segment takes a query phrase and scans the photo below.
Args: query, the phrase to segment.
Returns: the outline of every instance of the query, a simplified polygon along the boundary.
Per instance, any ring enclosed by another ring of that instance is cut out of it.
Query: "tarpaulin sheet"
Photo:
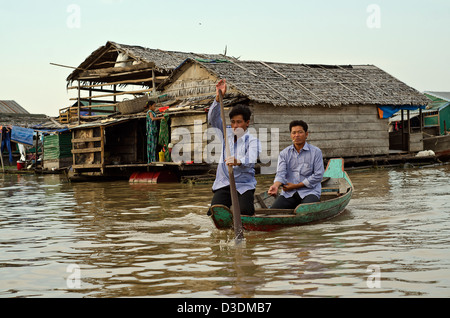
[[[425,110],[426,106],[410,106],[406,105],[404,106],[378,106],[378,111],[379,117],[380,119],[389,118],[394,115],[394,114],[400,110],[416,110],[420,108]]]
[[[12,141],[29,145],[33,145],[33,140],[34,130],[32,129],[15,126],[12,126],[11,138],[11,142]]]

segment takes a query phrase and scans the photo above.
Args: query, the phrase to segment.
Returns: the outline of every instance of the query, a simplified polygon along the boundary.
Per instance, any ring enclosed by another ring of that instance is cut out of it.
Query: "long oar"
[[[234,175],[233,166],[227,165],[228,169],[230,182],[230,188],[232,204],[233,210],[232,208],[233,218],[233,223],[235,235],[235,240],[238,241],[242,240],[244,237],[242,223],[241,219],[239,202],[237,193],[235,180]],[[224,140],[226,152],[226,158],[230,157],[230,151],[229,144],[227,138],[227,134],[223,102],[223,98],[221,90],[219,88],[219,99],[221,111],[221,115],[223,126],[223,130]]]

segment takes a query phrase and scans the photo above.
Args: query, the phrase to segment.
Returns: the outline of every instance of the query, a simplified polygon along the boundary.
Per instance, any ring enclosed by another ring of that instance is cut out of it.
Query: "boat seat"
[[[339,187],[322,187],[322,190],[321,195],[338,195],[340,190]]]
[[[259,216],[263,215],[268,216],[275,216],[288,215],[290,216],[294,214],[294,209],[276,209],[258,208],[260,209],[255,209],[255,215],[259,215]]]

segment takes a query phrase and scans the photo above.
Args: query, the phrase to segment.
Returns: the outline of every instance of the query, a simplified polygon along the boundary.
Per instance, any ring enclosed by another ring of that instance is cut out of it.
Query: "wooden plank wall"
[[[289,123],[294,119],[301,119],[307,122],[309,126],[309,142],[321,148],[325,158],[336,157],[354,157],[359,156],[382,155],[389,153],[388,119],[379,119],[376,105],[358,105],[328,108],[329,107],[276,107],[266,104],[251,103],[250,107],[253,113],[250,126],[262,143],[263,150],[266,156],[272,157],[271,152],[278,152],[291,144],[289,129]],[[191,66],[173,83],[165,87],[165,93],[171,96],[179,98],[214,94],[215,84],[218,80],[215,75],[210,74],[203,68],[196,64]],[[195,142],[193,121],[198,120],[202,122],[202,134],[208,127],[206,114],[201,115],[186,114],[178,117],[173,116],[171,125],[172,139],[173,144],[178,143],[180,138],[174,138],[174,131],[178,128],[184,128],[192,134],[189,142],[191,146],[191,157],[193,161],[195,155],[199,156],[209,142],[204,140]],[[275,150],[270,144],[271,136],[271,128],[279,128],[279,149]],[[259,135],[265,128],[268,133],[267,142]],[[229,92],[234,92],[233,88],[229,86]],[[228,110],[226,116],[228,122]]]
[[[73,157],[74,169],[93,168],[102,168],[103,164],[103,155],[104,151],[103,144],[103,127],[94,127],[92,128],[87,128],[83,129],[73,130],[72,135],[72,142],[73,150],[72,148]]]
[[[203,112],[187,112],[183,115],[171,116],[171,143],[177,146],[172,151],[172,157],[176,162],[177,154],[184,162],[189,161],[194,161],[197,163],[205,162],[206,158],[203,158],[203,152],[204,148],[207,144],[203,137],[208,127],[207,122],[207,113]],[[193,124],[197,122],[197,126]],[[179,151],[182,147],[183,149]]]
[[[388,119],[379,119],[376,106],[364,106],[360,105],[329,108],[325,107],[276,107],[269,105],[261,105],[255,104],[253,108],[254,113],[253,115],[254,127],[258,130],[261,128],[279,128],[280,133],[279,141],[280,151],[291,144],[289,129],[289,123],[295,119],[303,120],[309,125],[309,133],[308,142],[319,147],[322,151],[325,158],[336,157],[349,157],[375,155],[388,154],[389,149]]]

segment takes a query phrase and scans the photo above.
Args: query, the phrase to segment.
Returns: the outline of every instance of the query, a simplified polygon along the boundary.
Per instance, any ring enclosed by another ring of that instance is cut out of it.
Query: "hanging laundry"
[[[164,114],[164,118],[161,120],[160,125],[159,140],[159,144],[163,149],[165,152],[165,161],[167,162],[171,161],[170,154],[168,147],[169,141],[169,123],[168,125],[169,120],[169,116],[166,114]]]
[[[26,149],[24,144],[20,143],[18,143],[19,152],[21,157],[20,156],[20,161],[26,161]]]
[[[10,166],[13,162],[13,160],[11,146],[11,132],[10,128],[2,126],[2,134],[1,143],[0,154],[3,155],[3,151],[5,146],[6,146],[9,152],[9,160]]]
[[[156,158],[156,150],[157,140],[158,134],[157,136],[158,129],[156,121],[152,120],[150,113],[151,111],[152,116],[156,118],[156,114],[154,110],[149,110],[147,113],[146,119],[147,141],[147,153],[148,163],[149,163],[157,161]]]

